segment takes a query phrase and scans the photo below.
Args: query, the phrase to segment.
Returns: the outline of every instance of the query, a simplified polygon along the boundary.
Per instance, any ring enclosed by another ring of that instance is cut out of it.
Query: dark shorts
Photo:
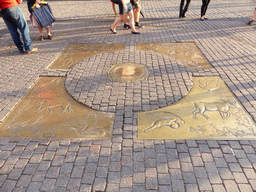
[[[137,9],[138,7],[139,0],[133,0],[129,1],[131,2],[133,9]]]
[[[133,10],[132,7],[131,3],[130,2],[126,4],[127,9],[126,12],[123,8],[123,5],[121,4],[119,4],[119,14],[122,15],[129,12]]]

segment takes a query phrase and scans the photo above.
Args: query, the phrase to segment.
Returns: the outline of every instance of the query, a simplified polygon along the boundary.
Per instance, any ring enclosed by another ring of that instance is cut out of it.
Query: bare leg
[[[125,13],[129,15],[129,19],[132,31],[134,32],[138,32],[137,31],[135,28],[133,16],[133,12],[131,11],[127,13]]]
[[[50,32],[50,27],[47,27],[45,28],[47,32],[47,36],[52,34]]]
[[[139,4],[138,8],[133,11],[134,13],[135,22],[139,22],[139,20],[140,12],[141,8]]]
[[[255,7],[254,13],[250,21],[254,21],[256,17],[256,9]]]
[[[123,20],[124,16],[125,15],[120,15],[120,13],[118,19],[117,17],[113,24],[111,28],[115,33],[116,31],[116,27],[119,23],[119,22]]]
[[[255,7],[254,13],[251,19],[247,24],[250,25],[253,23],[256,17],[256,9]]]
[[[127,16],[126,14],[123,18],[124,25],[125,24],[127,24]]]
[[[41,26],[37,26],[38,30],[39,30],[40,36],[43,36],[43,28]]]

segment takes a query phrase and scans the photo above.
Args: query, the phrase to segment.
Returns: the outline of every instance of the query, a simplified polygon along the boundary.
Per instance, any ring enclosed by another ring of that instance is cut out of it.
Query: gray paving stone
[[[208,173],[209,180],[211,184],[222,184],[222,181],[219,174],[216,172],[210,172],[212,173]]]
[[[52,178],[56,178],[57,179],[59,175],[60,171],[60,167],[50,167],[47,172],[46,177],[47,178],[51,179]]]
[[[194,173],[182,173],[185,185],[186,184],[196,184],[196,178]]]
[[[207,191],[207,190],[211,191],[212,189],[211,185],[208,179],[197,179],[198,184],[199,186],[199,190],[202,191]]]
[[[119,184],[107,184],[106,192],[119,192]]]
[[[65,156],[62,156],[56,155],[53,160],[52,163],[53,166],[61,166],[63,164]]]
[[[195,173],[196,178],[207,178],[207,173],[204,167],[194,167]]]
[[[127,176],[125,177],[121,177],[120,187],[125,188],[131,188],[133,183],[132,181],[132,177]]]
[[[223,157],[223,153],[222,153],[221,149],[212,148],[211,150],[212,152],[213,157]]]
[[[158,189],[158,182],[156,177],[146,177],[146,189],[149,190],[153,190],[156,189],[154,190]]]
[[[238,159],[239,163],[240,164],[242,168],[252,168],[252,165],[248,159]]]
[[[144,172],[134,172],[133,175],[133,182],[134,184],[138,183],[141,184],[145,183],[145,181],[146,177]],[[118,182],[118,179],[117,180]]]
[[[55,185],[58,187],[66,187],[68,185],[70,178],[70,174],[60,174],[57,180]]]
[[[21,188],[25,187],[24,188],[29,186],[29,184],[32,178],[32,175],[22,175],[19,179],[16,185],[16,187],[23,187]]]
[[[213,190],[217,192],[226,192],[226,191],[225,187],[221,184],[222,185],[212,185]]]
[[[172,180],[172,187],[173,191],[182,192],[180,191],[185,191],[185,187],[183,186],[185,186],[183,181],[181,180]]]
[[[89,184],[93,184],[95,177],[95,173],[91,173],[85,172],[83,175],[83,177],[81,183]]]
[[[45,179],[42,184],[40,188],[40,190],[45,191],[52,191],[54,187],[54,185],[56,181],[55,179]]]
[[[197,148],[189,148],[189,152],[191,157],[196,157],[201,156],[201,153],[199,149]]]
[[[233,150],[236,157],[237,158],[247,158],[245,152],[243,150],[235,149]]]
[[[80,191],[83,192],[91,192],[91,185],[82,184],[80,188]]]
[[[253,147],[248,145],[242,145],[242,147],[245,153],[248,154],[255,154],[255,151]],[[247,154],[247,156],[248,156],[248,155]]]
[[[198,187],[198,185],[196,184],[186,184],[186,186],[185,187],[187,192],[199,192]]]
[[[178,153],[176,149],[169,149],[169,148],[165,151],[167,151],[167,158],[170,159],[178,159]]]
[[[224,158],[214,158],[215,163],[218,168],[228,167],[227,163]]]
[[[16,184],[16,181],[12,180],[6,180],[1,188],[1,190],[8,192],[6,191],[12,191],[14,188]]]
[[[0,187],[1,187],[7,178],[7,175],[0,175]]]
[[[227,191],[228,192],[233,192],[231,191],[235,192],[239,192],[238,186],[237,185],[234,180],[224,180],[224,185]]]
[[[34,175],[33,176],[32,181],[38,182],[42,182],[45,178],[46,174],[46,171],[36,171]]]
[[[170,185],[171,184],[170,175],[168,174],[158,174],[158,183],[161,185]]]
[[[190,163],[191,161],[191,157],[190,159],[189,153],[179,153],[179,159],[181,162],[185,162]]]
[[[252,180],[256,179],[256,174],[254,170],[252,169],[243,169],[243,170],[245,174],[248,179],[254,179]]]
[[[186,140],[186,143],[189,148],[195,147],[196,148],[197,147],[197,143],[193,140]]]
[[[31,182],[29,185],[28,189],[27,187],[27,192],[39,192],[41,184],[43,183],[40,182]]]
[[[72,179],[72,177],[69,181],[68,185],[67,186],[67,190],[71,190],[76,191],[74,190],[79,190],[80,186],[81,179]]]

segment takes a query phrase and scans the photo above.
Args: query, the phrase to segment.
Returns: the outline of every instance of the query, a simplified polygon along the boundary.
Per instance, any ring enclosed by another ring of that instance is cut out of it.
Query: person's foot
[[[123,28],[126,29],[131,29],[131,26],[127,24],[124,24]]]
[[[183,15],[183,11],[181,11],[179,15],[179,18],[182,18]]]
[[[141,23],[136,23],[135,26],[137,28],[143,28],[143,25],[139,24]]]
[[[28,52],[29,51],[23,51],[27,54],[30,54],[38,51],[38,48],[33,48],[32,50]]]
[[[46,39],[52,40],[53,36],[51,34],[47,36]]]
[[[117,34],[116,30],[115,32],[111,27],[110,30],[113,34]]]
[[[255,21],[253,20],[251,20],[246,24],[250,25]]]
[[[132,31],[132,34],[140,34],[140,32],[136,31]]]
[[[206,20],[205,19],[201,17],[200,20],[202,21]]]
[[[44,36],[40,36],[40,41],[43,41],[44,40]]]
[[[208,20],[208,18],[204,17],[204,20]]]

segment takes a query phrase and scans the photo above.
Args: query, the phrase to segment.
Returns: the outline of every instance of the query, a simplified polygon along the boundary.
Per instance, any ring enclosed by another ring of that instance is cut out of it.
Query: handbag
[[[46,27],[50,25],[54,22],[55,22],[55,18],[52,13],[50,6],[47,4],[40,4],[40,6],[39,7],[35,6],[33,10],[33,14],[38,22],[42,28]]]

